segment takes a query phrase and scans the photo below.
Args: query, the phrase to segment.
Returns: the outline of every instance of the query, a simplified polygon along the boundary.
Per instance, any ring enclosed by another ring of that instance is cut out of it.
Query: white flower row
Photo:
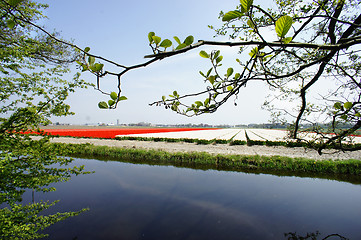
[[[178,139],[185,138],[189,139],[212,140],[216,139],[225,140],[239,140],[246,141],[246,132],[249,139],[255,141],[283,141],[286,139],[288,131],[284,130],[264,129],[211,129],[207,130],[198,130],[186,131],[174,132],[154,133],[142,134],[120,135],[116,137],[133,137],[156,138],[169,138]],[[305,133],[301,137],[311,140],[316,137],[315,133]],[[361,143],[361,137],[351,137],[354,143]]]
[[[174,132],[154,133],[142,134],[120,135],[116,136],[118,137],[127,136],[132,137],[136,137],[157,138],[172,138],[181,139],[179,138],[196,139],[208,140],[219,139],[229,139],[238,133],[239,129],[212,129],[208,130],[198,130],[186,131]]]

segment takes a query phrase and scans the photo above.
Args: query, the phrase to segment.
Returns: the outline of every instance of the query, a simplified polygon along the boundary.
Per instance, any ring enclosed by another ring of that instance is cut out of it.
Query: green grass
[[[179,167],[183,167],[201,169],[210,169],[259,173],[269,173],[284,176],[315,176],[324,178],[339,179],[354,179],[350,182],[361,182],[361,160],[316,160],[304,158],[293,158],[281,156],[237,155],[214,155],[202,152],[184,153],[172,153],[163,151],[155,150],[129,149],[103,146],[96,146],[89,144],[72,144],[52,143],[50,146],[54,152],[58,152],[64,155],[74,157],[91,158],[116,161],[154,165],[171,165]]]

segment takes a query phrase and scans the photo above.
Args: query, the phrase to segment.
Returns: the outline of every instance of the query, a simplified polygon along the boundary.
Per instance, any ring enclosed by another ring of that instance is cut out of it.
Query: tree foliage
[[[68,217],[77,215],[81,212],[68,212],[49,215],[42,215],[42,211],[54,205],[56,203],[44,202],[34,202],[30,203],[22,202],[23,193],[30,190],[44,192],[56,190],[50,185],[56,182],[67,181],[71,176],[83,173],[83,167],[67,167],[73,160],[58,156],[62,153],[55,151],[49,147],[49,137],[45,136],[35,139],[21,133],[28,131],[39,131],[39,125],[48,125],[50,116],[63,116],[71,114],[69,105],[64,102],[70,92],[74,92],[75,88],[88,86],[76,74],[72,80],[65,80],[63,75],[69,72],[68,64],[78,59],[79,53],[72,48],[56,39],[57,34],[53,33],[51,37],[40,30],[34,23],[43,17],[41,10],[48,6],[28,0],[0,0],[0,103],[0,205],[0,239],[35,239],[45,235],[38,232],[51,225]]]
[[[163,40],[152,31],[147,35],[153,54],[144,57],[151,59],[144,63],[128,67],[117,64],[122,70],[118,72],[103,71],[98,78],[109,75],[116,76],[118,84],[118,97],[121,91],[120,84],[122,76],[131,70],[147,66],[152,63],[205,45],[237,47],[236,51],[241,55],[236,60],[238,68],[222,67],[223,57],[218,49],[208,52],[201,50],[200,57],[210,60],[210,68],[199,72],[207,85],[204,91],[180,96],[176,91],[151,105],[162,105],[182,115],[191,116],[215,112],[218,108],[231,99],[237,99],[246,88],[256,81],[262,81],[270,88],[271,92],[263,107],[273,112],[273,121],[292,122],[290,138],[297,141],[318,142],[320,155],[323,149],[330,146],[346,151],[360,149],[347,144],[352,142],[352,134],[361,127],[361,104],[360,57],[361,29],[360,0],[274,0],[271,7],[260,6],[256,0],[241,0],[235,10],[219,13],[223,24],[220,28],[210,27],[219,36],[229,36],[230,42],[200,40],[194,44],[194,36],[189,36],[183,42],[177,37]],[[192,104],[184,100],[192,97],[198,97]],[[318,87],[318,83],[327,86],[327,91]],[[310,132],[316,132],[312,137],[306,135]],[[110,107],[102,103],[99,107]],[[237,101],[249,101],[241,98]],[[115,64],[106,59],[108,64]],[[306,129],[301,126],[311,126]]]

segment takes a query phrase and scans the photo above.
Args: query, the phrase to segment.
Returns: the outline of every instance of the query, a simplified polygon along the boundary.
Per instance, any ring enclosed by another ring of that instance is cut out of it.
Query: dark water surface
[[[281,177],[263,174],[258,175],[235,172],[226,172],[211,170],[206,171],[164,166],[151,166],[125,163],[78,159],[74,162],[78,165],[86,164],[86,169],[97,171],[93,174],[74,177],[70,182],[56,184],[57,191],[46,195],[36,193],[36,200],[46,197],[51,200],[62,199],[52,210],[59,211],[78,210],[89,206],[90,210],[76,217],[68,219],[49,228],[50,239],[77,239],[81,240],[102,239],[209,239],[286,239],[284,233],[295,232],[303,236],[310,232],[320,231],[320,239],[330,234],[336,233],[351,239],[361,239],[361,186],[332,180],[292,177]]]

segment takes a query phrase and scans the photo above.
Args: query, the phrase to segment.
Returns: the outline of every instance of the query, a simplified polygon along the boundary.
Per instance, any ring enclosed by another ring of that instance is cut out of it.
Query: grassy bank
[[[312,159],[300,158],[293,158],[281,156],[265,156],[227,155],[213,155],[206,153],[172,153],[156,150],[129,149],[103,146],[96,146],[89,144],[70,144],[54,143],[50,146],[56,151],[63,151],[64,155],[75,157],[91,158],[120,161],[124,162],[139,163],[154,165],[171,165],[179,167],[186,167],[200,169],[211,169],[249,172],[264,173],[283,173],[279,175],[305,175],[316,174],[326,176],[332,176],[338,178],[344,176],[361,179],[361,161],[357,160],[325,160],[317,161]]]

